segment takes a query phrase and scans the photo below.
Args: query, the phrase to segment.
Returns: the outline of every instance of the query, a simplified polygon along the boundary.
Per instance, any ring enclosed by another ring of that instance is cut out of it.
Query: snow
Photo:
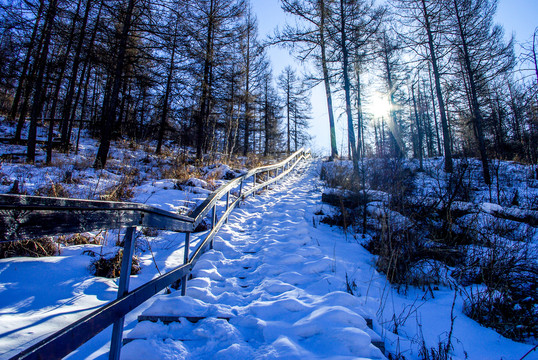
[[[186,303],[196,305],[196,311],[192,312],[192,305],[181,306],[172,300],[180,298],[177,294],[162,295],[143,313],[156,315],[173,314],[183,317],[180,322],[168,325],[140,321],[126,337],[137,339],[124,346],[122,359],[137,359],[140,353],[158,354],[157,358],[238,358],[336,359],[359,358],[383,358],[382,354],[371,343],[384,337],[388,350],[401,353],[412,360],[420,357],[421,333],[428,347],[434,347],[445,338],[450,328],[450,314],[454,297],[446,270],[433,263],[421,268],[439,271],[445,285],[434,291],[434,299],[429,292],[413,288],[406,294],[400,294],[393,290],[382,275],[373,270],[374,257],[355,241],[349,239],[338,229],[321,224],[313,226],[314,214],[323,206],[320,201],[319,182],[315,178],[316,166],[302,167],[296,178],[287,180],[273,190],[249,200],[231,215],[230,221],[217,236],[215,249],[205,254],[195,267],[193,280],[189,280]],[[518,359],[530,349],[530,345],[515,343],[476,323],[462,314],[463,300],[458,294],[455,301],[454,346],[454,359],[464,359],[468,353],[470,359]],[[230,320],[208,317],[194,324],[184,319],[194,313],[226,317]],[[355,283],[354,296],[346,292],[346,274]],[[366,318],[373,319],[375,333],[366,326]],[[220,338],[224,328],[229,336]]]
[[[321,203],[319,163],[301,164],[291,176],[260,195],[249,199],[233,212],[228,223],[217,235],[214,249],[203,255],[193,270],[193,279],[188,282],[187,297],[181,297],[178,291],[157,295],[127,316],[124,337],[135,339],[123,346],[122,359],[382,359],[384,355],[371,343],[383,340],[388,351],[401,353],[408,359],[418,359],[422,341],[430,348],[445,340],[451,326],[451,311],[454,306],[453,359],[519,359],[533,346],[512,341],[480,325],[463,314],[463,295],[451,287],[446,270],[432,261],[416,271],[438,272],[442,283],[436,289],[409,288],[406,293],[398,293],[375,268],[375,258],[361,246],[366,239],[320,223],[318,210],[330,211]],[[107,251],[120,235],[115,231],[102,234],[106,245],[80,245],[61,248],[61,255],[49,258],[13,258],[0,260],[0,359],[8,358],[30,345],[117,297],[117,280],[93,277],[88,270],[90,257],[82,253],[86,250]],[[226,166],[203,169],[204,179],[179,189],[174,179],[151,179],[149,166],[141,170],[140,183],[134,190],[134,201],[185,214],[207,196],[209,180],[230,170]],[[2,164],[1,170],[9,179],[24,178],[24,187],[31,193],[48,181],[56,181],[68,167],[81,182],[68,189],[90,199],[121,176],[111,171],[76,170],[69,166],[37,169],[24,165]],[[142,272],[130,278],[132,289],[183,263],[183,234],[161,231],[154,238],[138,234],[139,253]],[[106,359],[112,330],[107,329],[67,358],[74,359]],[[367,210],[378,216],[391,216],[403,226],[408,224],[386,208],[385,193],[379,192]],[[136,321],[139,315],[177,315],[181,321],[168,324]],[[120,159],[136,162],[141,153],[134,151],[131,156],[121,155]],[[194,246],[206,234],[201,232],[192,236]],[[91,143],[82,141],[82,149],[95,150]],[[522,200],[528,203],[533,197],[520,191]],[[453,205],[467,210],[469,203],[460,202]],[[185,317],[204,317],[193,324]],[[495,210],[495,205],[482,206],[482,211]],[[368,327],[366,319],[373,319],[373,330]],[[1,192],[9,191],[9,185],[1,185]],[[525,359],[538,359],[535,352]],[[427,193],[429,185],[423,185],[422,190]]]

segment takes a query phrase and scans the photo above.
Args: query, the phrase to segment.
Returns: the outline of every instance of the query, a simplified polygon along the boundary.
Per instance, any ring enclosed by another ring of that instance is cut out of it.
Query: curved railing
[[[186,294],[187,278],[199,258],[209,245],[212,249],[214,237],[240,201],[286,176],[302,160],[311,156],[307,150],[301,149],[283,161],[276,164],[253,169],[221,186],[211,194],[189,215],[180,215],[142,204],[12,195],[0,195],[0,243],[35,238],[47,235],[57,235],[126,227],[121,273],[118,288],[118,298],[16,355],[11,359],[58,359],[66,356],[109,326],[114,324],[109,359],[119,359],[125,315],[156,294],[171,285],[180,281],[182,286],[182,295]],[[137,225],[141,226],[185,233],[184,264],[164,274],[129,292],[130,269],[134,248],[133,234]],[[211,229],[190,256],[190,235],[211,212]],[[226,202],[219,214],[218,203],[225,196]]]

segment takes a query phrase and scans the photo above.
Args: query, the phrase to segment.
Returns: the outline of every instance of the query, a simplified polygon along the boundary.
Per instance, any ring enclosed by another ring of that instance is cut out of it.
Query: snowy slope
[[[127,316],[124,337],[134,339],[123,348],[122,359],[160,359],[229,358],[240,359],[263,358],[315,359],[338,358],[381,358],[381,354],[370,342],[379,340],[376,333],[384,335],[386,348],[394,353],[399,352],[408,359],[418,359],[422,340],[429,349],[445,339],[450,329],[450,315],[455,291],[442,287],[432,295],[418,289],[410,290],[406,295],[398,294],[374,268],[374,257],[359,244],[362,240],[319,222],[318,211],[330,212],[330,207],[321,204],[321,185],[317,163],[304,164],[287,179],[260,195],[249,199],[231,215],[229,224],[223,227],[215,242],[215,249],[204,254],[195,268],[194,279],[189,281],[187,297],[180,297],[179,292],[155,297]],[[34,259],[0,259],[0,359],[7,358],[10,350],[23,348],[57,328],[66,325],[83,314],[83,309],[93,308],[115,298],[115,281],[92,277],[87,270],[89,258],[80,254],[87,245],[64,250],[61,257]],[[519,359],[532,347],[509,340],[465,317],[461,311],[461,297],[457,294],[454,306],[453,358],[460,359]],[[141,237],[153,250],[141,255],[142,273],[131,278],[131,289],[158,275],[152,257],[162,273],[183,262],[182,234],[162,232],[154,238]],[[185,196],[181,191],[172,191],[166,182],[143,183],[136,192],[136,200],[168,209],[176,209]],[[69,359],[106,359],[110,336],[110,328],[70,355]],[[140,314],[153,315],[199,316],[206,318],[195,324],[185,321],[169,324],[135,321]],[[375,334],[366,325],[366,318],[373,319]],[[538,359],[535,352],[524,359]],[[195,243],[204,234],[198,234],[192,239]]]
[[[125,346],[122,353],[122,359],[175,359],[179,357],[203,359],[299,358],[303,359],[352,358],[383,358],[382,352],[371,344],[371,337],[380,340],[367,326],[365,319],[373,317],[361,303],[360,299],[345,292],[342,274],[346,265],[335,259],[333,252],[320,246],[320,242],[333,243],[326,233],[320,234],[312,225],[312,214],[319,200],[319,194],[316,190],[315,166],[303,166],[299,173],[277,189],[251,199],[231,216],[229,225],[224,227],[216,241],[214,250],[205,254],[193,270],[194,279],[188,282],[188,297],[181,297],[178,292],[160,297],[142,315],[174,315],[184,317],[207,317],[194,325],[185,319],[167,326],[161,323],[142,322],[125,336],[136,339]]]
[[[419,359],[423,343],[426,349],[436,348],[440,341],[445,341],[451,326],[451,309],[454,304],[453,359],[519,359],[533,347],[511,341],[469,319],[462,312],[462,297],[452,289],[443,287],[431,294],[420,289],[411,289],[406,295],[397,293],[374,268],[374,257],[359,245],[360,240],[319,222],[318,210],[331,211],[321,203],[317,163],[302,168],[297,174],[274,189],[246,202],[244,206],[232,214],[229,225],[222,229],[213,251],[206,254],[195,268],[195,278],[189,282],[188,297],[182,298],[176,293],[159,299],[145,311],[145,315],[201,316],[207,318],[195,324],[185,320],[170,324],[141,322],[126,337],[136,340],[124,346],[123,359],[147,358],[152,359],[181,358],[221,358],[226,359],[275,358],[308,359],[375,357],[382,355],[369,344],[378,337],[365,326],[364,318],[373,318],[375,331],[383,335],[387,349],[408,359]],[[537,359],[534,352],[525,359]],[[346,292],[350,287],[354,295]]]

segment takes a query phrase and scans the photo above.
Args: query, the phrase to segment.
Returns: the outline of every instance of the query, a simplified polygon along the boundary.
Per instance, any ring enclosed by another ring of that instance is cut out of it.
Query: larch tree
[[[329,120],[329,129],[331,149],[331,159],[337,158],[338,154],[336,137],[335,122],[331,84],[331,77],[329,65],[330,60],[328,54],[329,39],[328,28],[329,22],[333,15],[333,11],[332,4],[335,0],[282,0],[282,8],[285,12],[295,16],[301,20],[301,25],[295,26],[287,25],[281,32],[277,32],[275,36],[275,41],[290,44],[292,48],[298,50],[298,58],[303,61],[309,57],[313,57],[317,65],[321,68],[322,80],[324,84],[327,103],[327,108]]]
[[[288,154],[291,153],[292,143],[293,115],[296,102],[296,94],[298,86],[299,86],[295,71],[288,65],[279,76],[278,83],[280,90],[283,95],[282,97],[285,110],[285,114],[286,128],[285,132],[286,142],[286,149]]]
[[[451,173],[453,168],[451,137],[442,85],[442,70],[440,62],[440,55],[444,54],[445,48],[442,36],[446,26],[446,15],[443,10],[442,2],[438,0],[397,0],[394,6],[401,23],[406,31],[402,31],[400,35],[410,49],[421,58],[430,63],[435,87],[435,92],[440,119],[443,137],[444,160],[445,171]]]
[[[457,50],[457,54],[463,66],[465,78],[465,82],[469,88],[470,108],[474,134],[478,143],[479,151],[482,164],[484,180],[487,185],[491,185],[491,177],[489,168],[484,129],[484,118],[480,102],[480,93],[487,91],[488,81],[493,77],[512,68],[514,64],[514,58],[512,41],[505,45],[503,38],[504,33],[501,27],[493,25],[493,19],[496,9],[497,0],[453,0],[445,5],[452,15],[453,33],[453,44]]]

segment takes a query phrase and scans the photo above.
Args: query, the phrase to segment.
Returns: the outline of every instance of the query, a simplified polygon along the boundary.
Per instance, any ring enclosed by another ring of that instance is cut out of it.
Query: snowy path
[[[316,229],[313,225],[312,214],[321,202],[315,164],[303,164],[294,175],[269,191],[248,200],[243,206],[232,213],[229,224],[223,228],[216,239],[215,249],[205,254],[197,264],[193,272],[194,278],[188,282],[187,297],[180,297],[178,292],[161,296],[142,314],[150,316],[180,316],[180,321],[166,325],[161,322],[141,321],[126,337],[135,340],[125,345],[122,351],[122,359],[246,359],[285,358],[310,359],[383,358],[381,351],[370,343],[381,339],[367,327],[365,318],[372,315],[366,313],[358,297],[346,293],[340,272],[342,265],[336,262],[336,239],[332,248],[319,243],[322,238],[331,242],[326,229],[318,238]],[[181,317],[203,317],[196,324]]]

